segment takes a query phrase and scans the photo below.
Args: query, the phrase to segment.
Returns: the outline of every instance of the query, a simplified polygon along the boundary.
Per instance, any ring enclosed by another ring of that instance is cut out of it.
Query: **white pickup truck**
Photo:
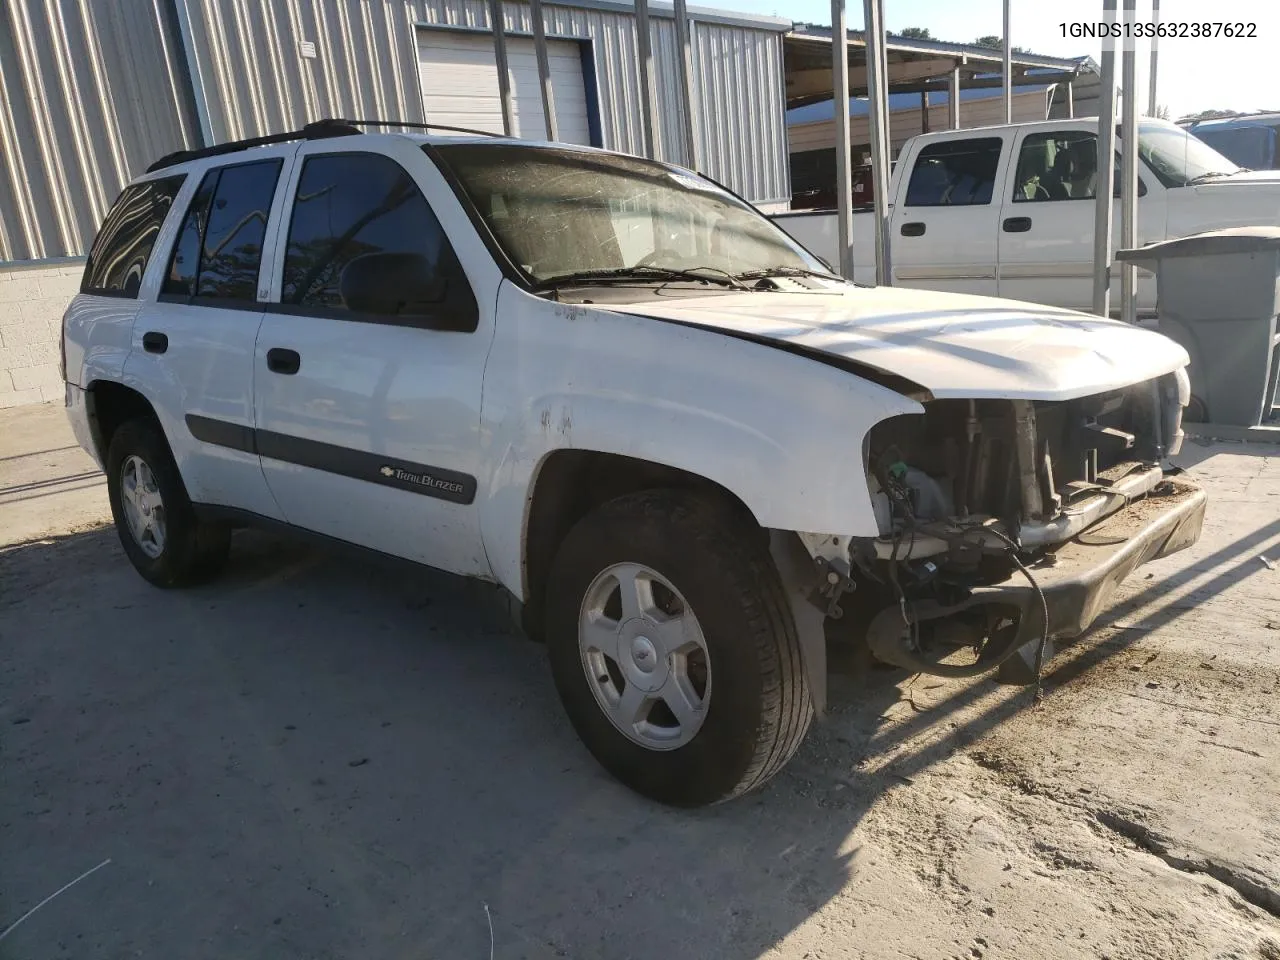
[[[895,286],[1004,297],[1081,310],[1091,310],[1097,118],[1049,121],[931,133],[912,138],[904,147],[891,179],[891,264]],[[1280,171],[1245,171],[1181,128],[1165,121],[1143,119],[1139,124],[1138,246],[1223,227],[1280,224]],[[839,265],[835,212],[830,210],[778,214],[772,219],[828,264]],[[875,276],[873,213],[861,209],[853,214],[855,280],[873,284]],[[1142,314],[1153,315],[1157,304],[1154,276],[1139,270],[1138,308]],[[1114,209],[1114,242],[1119,249],[1119,204]],[[1119,295],[1118,272],[1113,280],[1113,294]],[[1123,143],[1118,142],[1116,182]]]
[[[364,132],[331,120],[295,133],[162,158],[120,194],[92,247],[82,287],[64,316],[65,403],[79,441],[103,466],[123,552],[144,578],[165,588],[206,581],[227,561],[233,527],[261,523],[324,537],[499,585],[517,603],[527,632],[546,641],[555,682],[573,726],[598,760],[629,786],[665,802],[692,805],[725,800],[762,784],[789,760],[825,699],[828,643],[854,645],[910,670],[1032,681],[1045,639],[1082,633],[1121,580],[1139,565],[1194,543],[1206,508],[1203,491],[1164,470],[1188,397],[1187,354],[1165,336],[1116,322],[1017,302],[851,285],[834,276],[753,208],[693,172],[577,146]],[[501,709],[477,694],[475,710]]]

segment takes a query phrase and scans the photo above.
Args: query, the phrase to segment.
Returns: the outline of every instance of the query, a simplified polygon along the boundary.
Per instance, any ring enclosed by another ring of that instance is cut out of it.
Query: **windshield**
[[[1238,166],[1198,138],[1171,124],[1144,122],[1139,124],[1139,156],[1166,187],[1183,187],[1194,181],[1232,174],[1240,170]]]
[[[775,270],[811,270],[826,273],[828,269],[754,208],[693,173],[634,157],[506,143],[440,145],[437,149],[511,261],[537,284],[577,274],[632,270],[657,276],[664,270],[701,272],[709,279]]]

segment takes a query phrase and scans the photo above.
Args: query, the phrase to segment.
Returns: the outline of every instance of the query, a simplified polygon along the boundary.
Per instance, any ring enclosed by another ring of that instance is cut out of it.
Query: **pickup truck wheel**
[[[762,785],[786,764],[805,735],[813,712],[795,629],[779,578],[763,545],[729,509],[707,499],[677,491],[650,491],[621,497],[596,509],[573,528],[560,548],[548,579],[547,644],[556,685],[573,726],[596,759],[625,785],[656,800],[682,807],[725,801]]]
[[[159,425],[151,419],[137,419],[122,424],[112,436],[106,461],[109,501],[121,545],[132,564],[144,578],[161,588],[190,585],[210,579],[220,571],[229,553],[230,531],[226,525],[199,522]]]

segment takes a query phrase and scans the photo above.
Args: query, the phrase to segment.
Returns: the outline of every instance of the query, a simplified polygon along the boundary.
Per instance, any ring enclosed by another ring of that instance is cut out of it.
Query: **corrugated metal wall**
[[[177,0],[189,22],[209,127],[216,142],[290,129],[323,116],[425,120],[416,69],[415,29],[433,26],[490,30],[486,0]],[[782,34],[774,31],[697,20],[693,26],[694,68],[700,105],[696,112],[703,170],[751,200],[772,201],[789,197],[789,173],[783,102]],[[595,57],[604,147],[635,154],[641,151],[640,97],[634,16],[622,11],[546,5],[547,35],[591,40]],[[683,98],[678,88],[674,21],[657,15],[651,19],[659,104],[657,147],[661,158],[688,164],[681,140]],[[527,3],[504,3],[507,32],[531,33]],[[316,44],[316,57],[305,58],[299,53],[304,40]]]
[[[198,144],[201,128],[213,142],[293,129],[322,116],[425,119],[417,73],[415,31],[434,25],[489,30],[486,0],[0,0],[0,263],[84,255],[108,206],[123,185],[160,155]],[[753,201],[768,202],[790,198],[781,33],[698,19],[691,23],[701,169]],[[590,40],[595,57],[602,137],[606,148],[636,153],[641,151],[640,97],[634,17],[626,10],[545,6],[548,35]],[[662,158],[688,165],[681,136],[684,99],[678,87],[674,21],[655,14],[651,19],[659,106],[657,148]],[[528,4],[511,2],[504,7],[508,32],[530,33]],[[302,57],[301,42],[315,43],[315,57]]]
[[[107,207],[124,184],[160,154],[194,143],[195,126],[169,0],[0,0],[0,262],[76,256],[85,252]]]

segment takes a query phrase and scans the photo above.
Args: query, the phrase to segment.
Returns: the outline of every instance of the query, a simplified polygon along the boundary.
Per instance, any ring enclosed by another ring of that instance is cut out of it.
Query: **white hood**
[[[918,383],[938,398],[1004,398],[1064,400],[1115,389],[1172,372],[1190,362],[1185,349],[1162,335],[1117,321],[1017,301],[896,288],[847,288],[842,292],[749,292],[678,299],[657,296],[630,304],[610,304],[605,310],[655,317],[777,341],[841,357]]]

